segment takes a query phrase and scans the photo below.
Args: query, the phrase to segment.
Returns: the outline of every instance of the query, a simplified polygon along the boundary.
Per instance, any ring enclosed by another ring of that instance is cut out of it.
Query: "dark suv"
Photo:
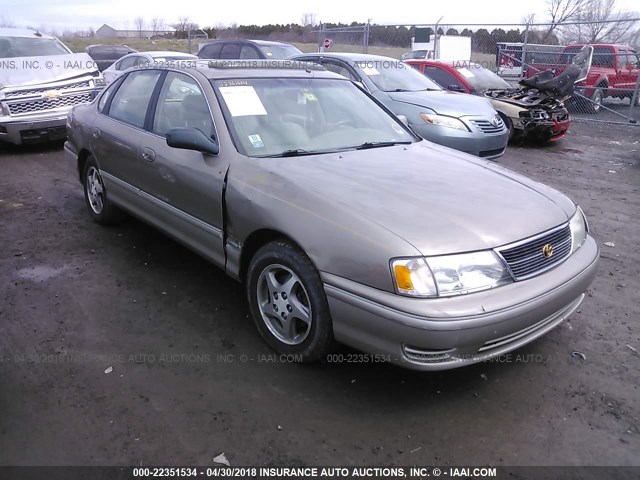
[[[197,56],[203,59],[286,59],[302,53],[299,49],[292,45],[281,42],[258,40],[227,39],[211,42],[206,44],[198,51]]]
[[[138,51],[125,45],[92,45],[87,47],[86,46],[86,51],[96,64],[99,70],[102,71],[110,66],[122,57],[131,53],[135,53]]]

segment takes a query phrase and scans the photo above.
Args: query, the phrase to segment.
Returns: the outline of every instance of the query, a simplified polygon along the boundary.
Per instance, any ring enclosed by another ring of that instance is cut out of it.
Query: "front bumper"
[[[531,140],[540,140],[554,142],[559,140],[565,137],[571,123],[571,120],[568,111],[564,108],[549,112],[550,118],[546,119],[542,119],[522,118],[515,121],[513,125],[518,125],[521,129],[521,135]]]
[[[363,351],[383,355],[395,364],[415,370],[445,370],[480,362],[516,349],[536,339],[555,327],[577,309],[584,297],[584,292],[595,276],[600,251],[592,237],[588,237],[584,244],[561,264],[538,276],[486,291],[454,297],[431,299],[413,299],[378,290],[326,273],[322,276],[333,320],[333,329],[336,340]]]
[[[53,114],[40,114],[18,119],[13,119],[9,117],[0,118],[0,141],[6,142],[18,145],[51,141],[61,140],[66,138],[66,120],[68,111],[57,112]]]
[[[477,131],[467,132],[460,130],[427,124],[424,122],[421,124],[411,124],[410,127],[419,135],[429,141],[477,156],[488,159],[494,159],[504,155],[509,138],[509,131],[505,127],[502,132],[495,134],[487,134]]]

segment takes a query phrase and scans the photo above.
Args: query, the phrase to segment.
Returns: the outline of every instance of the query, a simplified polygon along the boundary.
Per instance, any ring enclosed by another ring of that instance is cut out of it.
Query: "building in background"
[[[101,27],[96,30],[95,35],[98,38],[147,38],[154,37],[175,36],[176,29],[170,27],[166,27],[162,30],[136,29],[118,30],[104,23]]]

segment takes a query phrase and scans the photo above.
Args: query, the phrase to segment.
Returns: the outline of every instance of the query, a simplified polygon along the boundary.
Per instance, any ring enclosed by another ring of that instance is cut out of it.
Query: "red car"
[[[445,89],[486,97],[510,129],[512,139],[526,139],[546,143],[559,140],[565,136],[571,122],[569,114],[563,103],[565,94],[548,88],[546,89],[539,83],[534,86],[529,85],[525,79],[520,85],[514,87],[496,74],[478,64],[467,61],[446,62],[435,60],[406,60],[405,62],[441,85]]]

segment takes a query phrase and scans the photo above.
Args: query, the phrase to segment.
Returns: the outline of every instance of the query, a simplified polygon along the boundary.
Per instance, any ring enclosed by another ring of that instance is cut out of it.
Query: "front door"
[[[192,150],[172,148],[167,145],[165,135],[172,128],[195,128],[217,141],[212,115],[202,87],[192,76],[179,72],[169,71],[159,92],[152,121],[140,141],[140,162],[143,170],[138,183],[142,197],[153,204],[157,221],[162,228],[220,266],[224,266],[223,231],[223,189],[229,163],[222,156],[215,156]]]

